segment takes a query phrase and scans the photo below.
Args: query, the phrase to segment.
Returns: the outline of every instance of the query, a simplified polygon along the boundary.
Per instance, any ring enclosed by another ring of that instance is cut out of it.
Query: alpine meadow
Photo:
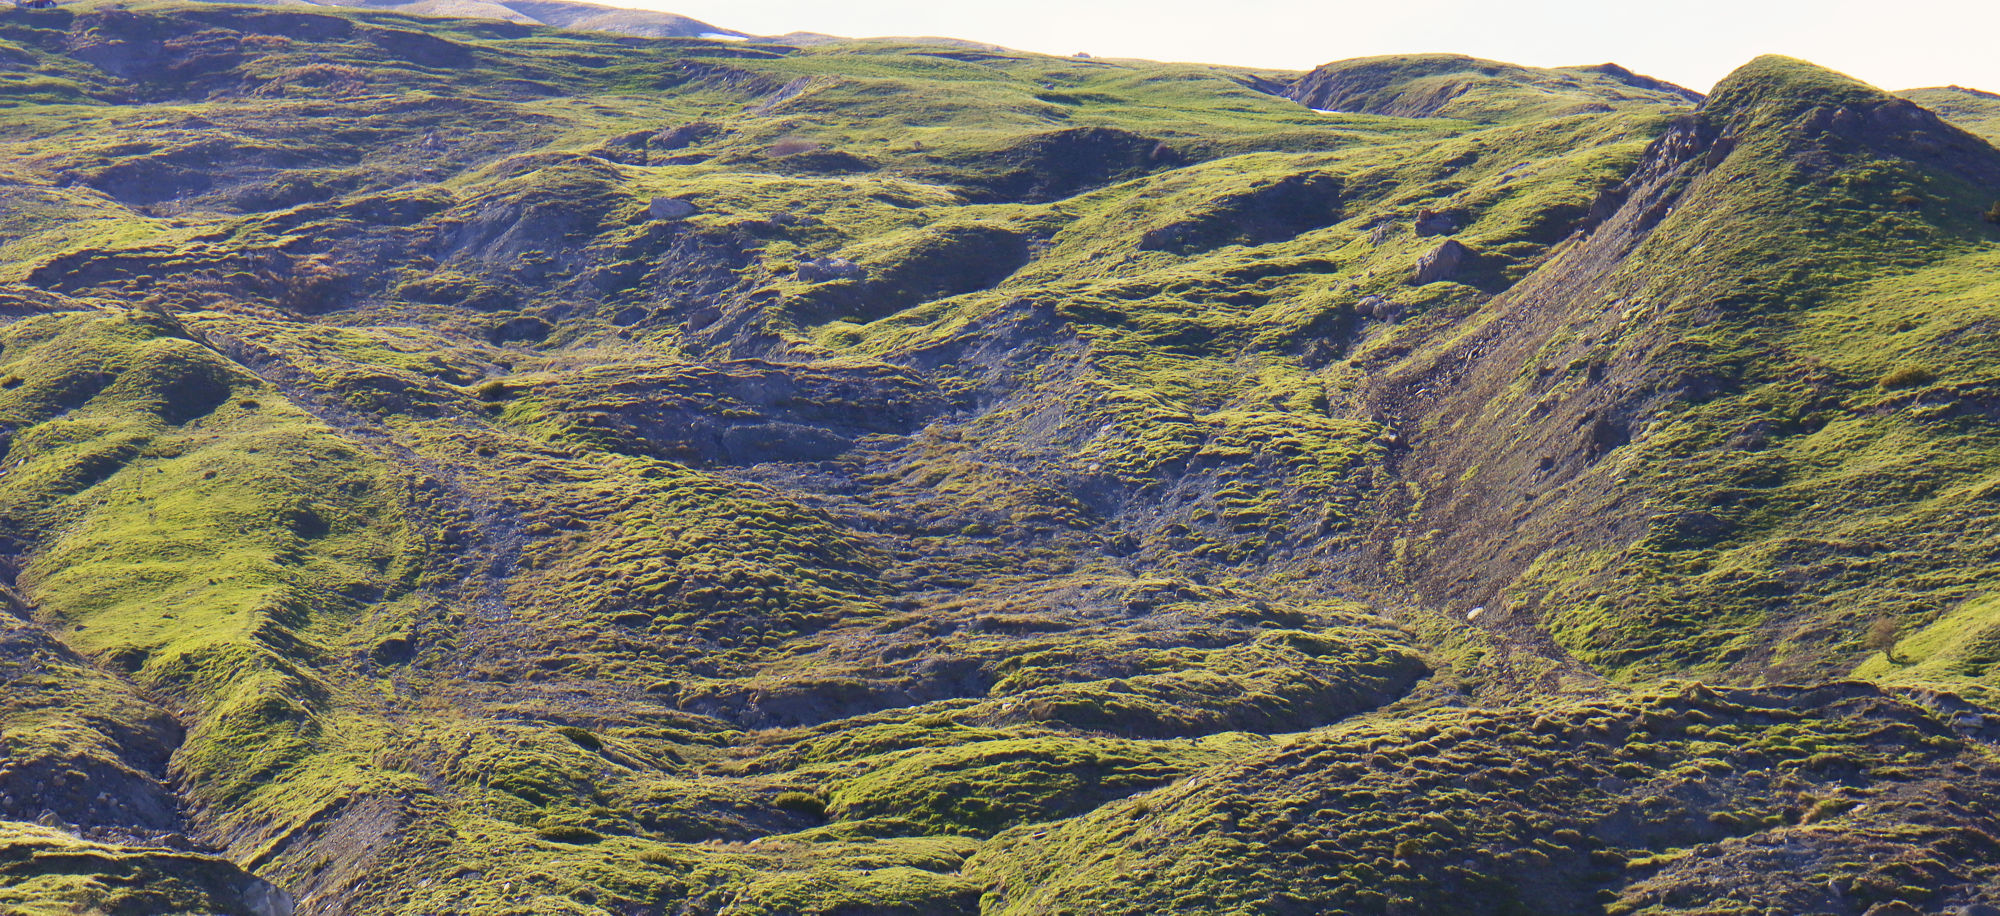
[[[2000,916],[2000,95],[1958,87],[1888,92],[1801,59],[1754,58],[1705,94],[1607,64],[1548,70],[1440,53],[1338,60],[1307,72],[1027,53],[967,40],[753,36],[679,16],[550,0],[349,0],[238,5],[177,0],[19,0],[0,10],[0,912],[12,916],[1389,916]]]

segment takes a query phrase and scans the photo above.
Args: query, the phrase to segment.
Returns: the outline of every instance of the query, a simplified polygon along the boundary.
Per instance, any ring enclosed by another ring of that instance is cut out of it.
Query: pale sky
[[[982,41],[1032,51],[1304,69],[1332,60],[1376,54],[1449,51],[1537,66],[1612,63],[1704,91],[1734,68],[1763,52],[1802,57],[1892,90],[1956,84],[2000,92],[2000,0],[1598,0],[1200,0],[985,0],[597,0],[688,15],[718,26],[758,34],[812,31],[848,36],[937,35]]]

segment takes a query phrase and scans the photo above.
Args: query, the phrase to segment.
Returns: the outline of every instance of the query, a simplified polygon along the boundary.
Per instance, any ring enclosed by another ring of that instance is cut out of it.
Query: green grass
[[[929,831],[986,835],[1017,824],[1061,819],[1091,810],[1115,798],[1163,785],[1222,757],[1216,751],[1195,745],[1052,738],[990,741],[900,755],[853,778],[835,782],[829,791],[828,815],[842,820],[892,816],[910,820]]]
[[[367,641],[367,597],[400,587],[408,545],[392,511],[393,486],[375,466],[286,399],[154,315],[84,312],[20,322],[6,330],[3,372],[18,381],[0,397],[0,413],[17,432],[9,456],[16,464],[0,498],[11,531],[45,532],[17,585],[69,645],[107,664],[191,719],[175,758],[193,796],[259,822],[311,816],[310,797],[300,786],[329,778],[355,790],[370,780],[355,768],[358,753],[338,750],[343,736],[320,670],[328,656]]]
[[[1804,707],[1776,706],[1753,692],[1654,694],[1509,711],[1438,711],[1419,717],[1353,725],[1243,757],[1173,787],[1123,801],[1054,827],[1024,827],[1002,834],[973,858],[968,871],[989,885],[985,912],[1226,913],[1271,906],[1362,912],[1448,907],[1468,912],[1586,912],[1639,894],[1620,890],[1594,900],[1587,887],[1619,887],[1672,861],[1687,847],[1743,836],[1760,841],[1788,835],[1814,847],[1823,841],[1786,830],[1810,811],[1862,830],[1872,816],[1822,802],[1850,791],[1843,782],[1896,766],[1907,780],[1948,780],[1952,765],[1977,753],[1955,739],[1932,739],[1938,719],[1909,703],[1868,706],[1869,688],[1823,689]],[[1843,862],[1843,878],[1870,869],[1866,862]],[[1768,877],[1752,873],[1737,880],[1766,889]],[[1964,886],[1969,870],[1935,877]]]
[[[1707,389],[1648,407],[1631,445],[1591,473],[1646,493],[1644,505],[1628,504],[1647,532],[1627,547],[1557,549],[1541,555],[1513,589],[1514,600],[1543,608],[1557,641],[1602,670],[1639,678],[1675,670],[1833,672],[1857,661],[1861,631],[1878,615],[1920,620],[1976,594],[1984,566],[1973,557],[1992,522],[1975,493],[1993,445],[1960,406],[1990,373],[1982,345],[1949,344],[1983,321],[1993,232],[1976,221],[1981,194],[1967,177],[1994,153],[1968,146],[1966,171],[1917,169],[1904,149],[1822,140],[1806,125],[1840,105],[1892,109],[1896,102],[1872,89],[1795,61],[1764,58],[1719,87],[1702,115],[1749,137],[1691,185],[1677,207],[1608,284],[1603,327],[1617,328],[1596,351],[1557,336],[1543,350],[1572,360],[1560,385],[1587,385],[1580,366],[1645,365],[1662,386]],[[1816,161],[1836,165],[1809,182],[1801,171]],[[1833,160],[1814,160],[1819,144],[1839,144]],[[1543,377],[1562,362],[1543,356]]]
[[[1972,599],[1891,644],[1862,662],[1855,671],[1855,676],[1892,683],[1938,683],[1957,684],[1969,681],[1990,684],[1995,663],[2000,661],[2000,631],[1995,631],[1994,604],[1990,598]]]
[[[1734,837],[1829,850],[1826,882],[1936,907],[1984,879],[1958,866],[1873,867],[1835,831],[1957,830],[1950,816],[1857,802],[1860,788],[1925,796],[1988,778],[1935,712],[1869,688],[1662,689],[1661,678],[1857,678],[1974,691],[1985,683],[1991,552],[1994,229],[1979,147],[1946,145],[1966,166],[1836,124],[1833,110],[1902,112],[1875,90],[1793,60],[1758,60],[1702,106],[1619,73],[1415,56],[1334,66],[1358,115],[1318,113],[1271,91],[1298,74],[873,41],[789,46],[630,38],[382,12],[84,1],[43,17],[0,17],[0,56],[25,68],[0,122],[0,424],[6,431],[0,526],[24,617],[6,626],[0,725],[8,763],[185,802],[185,829],[319,906],[373,913],[818,913],[1447,911],[1642,912],[1652,886],[1691,887]],[[197,881],[215,860],[91,843],[3,822],[0,847],[85,850],[67,873],[0,855],[0,906],[231,908]],[[1667,132],[1735,143],[1694,160],[1643,233],[1600,222]],[[1412,286],[1412,267],[1449,236],[1478,254],[1452,281]],[[163,50],[121,77],[94,65],[81,36]],[[814,282],[799,262],[837,256],[862,274]],[[684,221],[646,216],[662,195],[697,205]],[[61,817],[114,816],[65,796]]]
[[[1988,92],[1960,87],[1946,87],[1905,91],[1897,94],[1937,113],[1961,127],[1990,141],[2000,137],[2000,98]]]
[[[1421,54],[1349,59],[1325,65],[1306,75],[1288,94],[1317,109],[1464,120],[1485,124],[1541,120],[1632,105],[1683,106],[1690,103],[1682,92],[1647,83],[1615,68],[1586,67],[1545,70],[1448,54]]]
[[[9,822],[0,826],[0,850],[6,864],[0,867],[0,904],[23,916],[64,916],[79,912],[185,912],[241,910],[255,880],[222,858],[160,849],[138,849],[82,840],[63,831]]]

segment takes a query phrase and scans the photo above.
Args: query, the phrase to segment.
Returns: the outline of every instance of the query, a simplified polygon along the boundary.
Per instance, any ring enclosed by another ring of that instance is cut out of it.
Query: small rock
[[[1420,258],[1413,272],[1412,285],[1421,285],[1453,279],[1471,258],[1473,254],[1471,249],[1455,240],[1446,240],[1431,252]]]
[[[1356,313],[1364,317],[1382,321],[1393,321],[1400,312],[1400,307],[1395,303],[1381,296],[1371,295],[1364,297],[1357,302],[1355,307]]]
[[[1866,910],[1864,916],[1921,916],[1921,911],[1909,904],[1901,901],[1891,901],[1883,903],[1879,903]]]
[[[1170,250],[1179,247],[1187,236],[1190,228],[1188,225],[1176,223],[1152,228],[1142,234],[1140,244],[1142,250],[1153,251]]]
[[[1476,621],[1485,611],[1485,606],[1479,606],[1473,608],[1467,613],[1466,618],[1468,622]]]
[[[699,212],[699,208],[687,200],[669,197],[660,197],[652,200],[648,208],[649,218],[655,220],[682,220]]]
[[[1418,236],[1430,236],[1445,235],[1455,232],[1458,228],[1456,221],[1450,214],[1425,209],[1418,213],[1414,226]]]
[[[800,261],[797,268],[797,277],[804,282],[816,283],[847,279],[857,279],[865,275],[865,270],[859,265],[849,259],[834,257],[828,257]]]
[[[376,645],[371,654],[372,658],[378,665],[396,665],[408,663],[415,656],[414,647],[410,640],[404,637],[393,636],[383,640]]]
[[[653,149],[667,151],[682,149],[706,139],[719,131],[718,125],[707,122],[694,122],[659,131],[647,140],[647,145]]]
[[[293,916],[295,909],[295,903],[287,892],[265,881],[259,879],[254,881],[243,890],[242,897],[247,911],[255,916]]]

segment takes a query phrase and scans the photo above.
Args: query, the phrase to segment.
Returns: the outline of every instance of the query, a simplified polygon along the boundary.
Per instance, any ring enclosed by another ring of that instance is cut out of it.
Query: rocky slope
[[[0,599],[0,903],[25,913],[623,914],[936,913],[1991,913],[1997,877],[1994,560],[2000,165],[1977,92],[1926,89],[1898,98],[1797,60],[1755,60],[1705,97],[1609,66],[1543,71],[1444,55],[1338,62],[1308,74],[1043,57],[957,43],[704,41],[559,31],[530,23],[318,8],[96,2],[0,16]]]

